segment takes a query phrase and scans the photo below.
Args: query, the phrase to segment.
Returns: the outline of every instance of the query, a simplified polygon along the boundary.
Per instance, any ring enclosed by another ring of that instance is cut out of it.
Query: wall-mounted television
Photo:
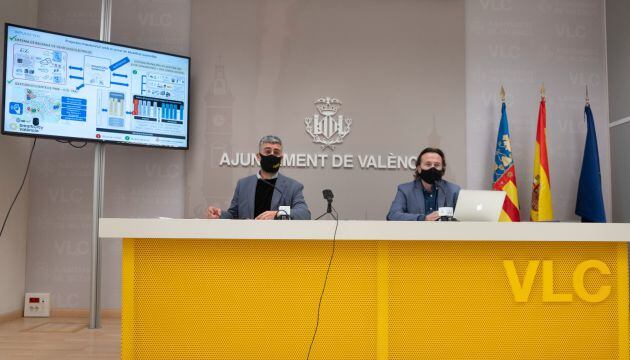
[[[83,141],[108,142],[147,146],[187,149],[189,145],[189,109],[190,57],[182,56],[104,42],[10,24],[5,25],[2,133],[10,135],[54,138],[70,141]]]

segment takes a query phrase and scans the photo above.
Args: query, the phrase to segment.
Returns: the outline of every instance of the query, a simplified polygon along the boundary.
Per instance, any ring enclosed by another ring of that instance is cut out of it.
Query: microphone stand
[[[314,220],[318,220],[324,217],[325,215],[330,214],[330,215],[334,220],[338,220],[338,217],[333,214],[332,209],[332,199],[326,199],[327,201],[327,210],[321,215]]]

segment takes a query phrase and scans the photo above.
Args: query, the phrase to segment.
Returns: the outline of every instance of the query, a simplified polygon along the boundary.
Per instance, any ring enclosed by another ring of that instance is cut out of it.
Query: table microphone
[[[332,203],[334,196],[332,190],[328,189],[324,189],[322,193],[324,198],[327,202],[327,213],[332,213]]]
[[[439,213],[440,216],[439,221],[457,221],[453,216],[453,207],[449,207],[445,206],[447,205],[446,193],[443,188],[439,186],[439,181],[436,181],[434,185],[436,188],[437,198],[438,196],[439,198],[439,194],[440,190],[441,190],[444,196],[444,206],[440,207],[438,203],[437,205]],[[436,202],[437,204],[437,199],[436,197]]]

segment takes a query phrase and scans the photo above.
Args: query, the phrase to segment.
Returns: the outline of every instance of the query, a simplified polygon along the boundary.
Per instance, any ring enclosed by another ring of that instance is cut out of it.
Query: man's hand
[[[279,211],[265,211],[256,217],[255,220],[273,220],[278,212]]]
[[[439,213],[440,212],[436,211],[431,213],[427,215],[426,214],[425,221],[435,221],[439,219],[440,217]]]
[[[216,207],[209,206],[206,210],[206,217],[209,219],[219,219],[221,214],[221,209]]]

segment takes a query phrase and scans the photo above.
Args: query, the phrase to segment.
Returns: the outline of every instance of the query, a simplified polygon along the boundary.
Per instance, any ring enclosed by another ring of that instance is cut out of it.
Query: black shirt
[[[428,191],[421,185],[424,197],[425,210],[425,214],[424,214],[419,217],[419,220],[424,220],[425,217],[438,209],[437,202],[437,188],[434,184],[431,191]]]
[[[274,187],[269,184],[275,185],[277,178],[264,181],[258,179],[256,187],[255,196],[255,206],[254,217],[256,217],[262,213],[271,210],[271,206],[272,196],[274,191]]]

